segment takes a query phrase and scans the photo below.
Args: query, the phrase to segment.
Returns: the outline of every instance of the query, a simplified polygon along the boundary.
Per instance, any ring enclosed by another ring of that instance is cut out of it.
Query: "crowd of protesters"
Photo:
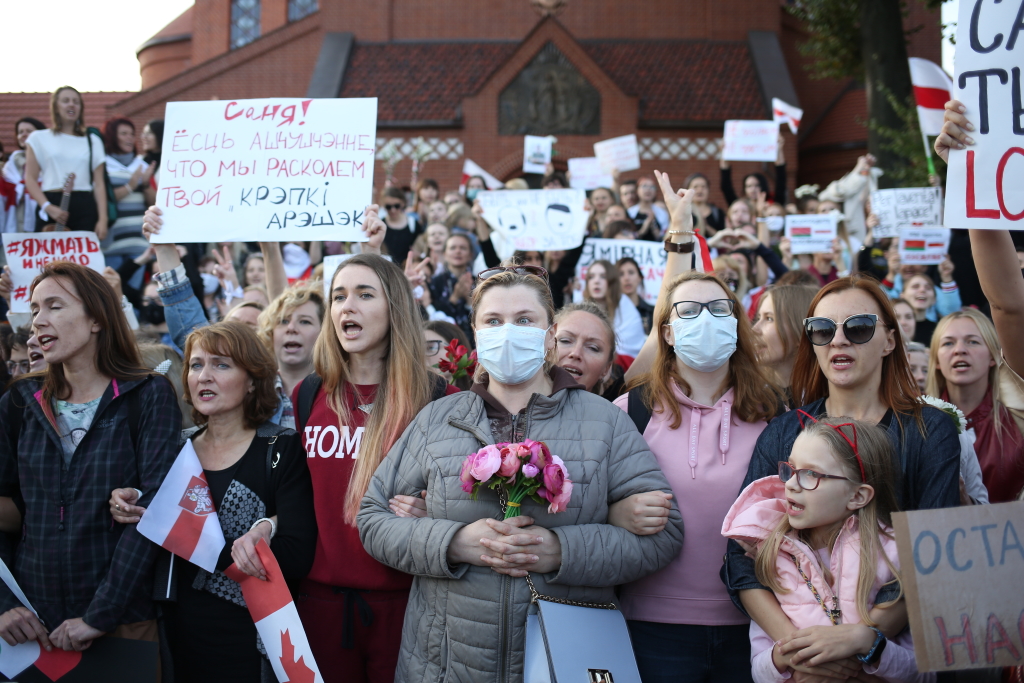
[[[9,645],[35,640],[48,649],[82,650],[102,636],[158,641],[163,681],[265,681],[270,667],[239,586],[223,572],[231,565],[260,577],[256,543],[268,542],[291,589],[316,661],[326,681],[522,681],[525,625],[532,590],[557,598],[618,604],[626,617],[643,683],[678,681],[935,680],[916,669],[891,525],[892,512],[1016,500],[1024,490],[1024,347],[1011,341],[1024,336],[1024,251],[1007,231],[954,231],[947,260],[933,268],[901,264],[895,238],[875,239],[869,196],[880,173],[869,155],[825,190],[803,185],[789,195],[781,147],[772,182],[759,172],[745,176],[738,195],[726,162],[718,179],[728,206],[710,204],[711,180],[696,172],[679,185],[660,172],[590,191],[588,237],[662,241],[668,256],[656,305],[644,298],[644,269],[632,258],[593,262],[577,277],[582,250],[508,253],[476,196],[487,186],[479,176],[450,192],[426,178],[407,191],[388,186],[365,212],[365,242],[153,244],[97,273],[65,261],[46,265],[32,283],[30,321],[3,325],[0,412],[0,553],[38,613],[0,585],[0,637]],[[83,128],[81,95],[64,87],[53,95],[51,128],[29,117],[17,122],[18,149],[3,166],[4,181],[16,187],[3,230],[25,232],[66,228],[106,233],[134,217],[147,241],[162,230],[162,213],[152,202],[159,180],[162,121],[110,120],[103,131]],[[175,558],[135,529],[186,442],[200,459],[227,543],[213,573]],[[562,459],[574,487],[563,514],[524,500],[520,515],[504,520],[505,502],[488,489],[472,500],[460,484],[462,461],[482,445],[540,440]],[[772,219],[794,213],[833,213],[840,229],[830,252],[796,256]],[[965,144],[966,119],[953,101],[936,152]],[[552,169],[542,187],[570,187],[565,175]],[[347,254],[335,272],[323,272],[328,254]],[[70,173],[75,173],[67,211],[59,204]],[[842,543],[870,561],[842,559]],[[9,301],[13,283],[5,271],[0,294]]]

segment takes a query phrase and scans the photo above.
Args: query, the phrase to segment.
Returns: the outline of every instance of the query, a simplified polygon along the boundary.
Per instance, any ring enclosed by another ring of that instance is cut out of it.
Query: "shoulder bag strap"
[[[628,392],[627,412],[641,435],[643,434],[651,418],[651,411],[644,402],[644,398],[646,394],[646,384],[635,388]]]

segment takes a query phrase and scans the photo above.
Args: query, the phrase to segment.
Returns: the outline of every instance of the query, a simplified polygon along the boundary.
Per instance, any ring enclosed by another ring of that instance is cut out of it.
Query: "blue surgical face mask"
[[[731,315],[726,317],[715,317],[705,308],[695,319],[675,319],[671,324],[674,335],[674,349],[677,356],[684,364],[700,372],[712,372],[723,366],[735,351],[737,343],[737,319]]]
[[[502,384],[513,385],[522,383],[532,378],[543,364],[546,352],[546,329],[529,326],[515,325],[510,323],[497,327],[488,327],[477,330],[476,334],[477,348],[477,359],[492,378]]]
[[[466,197],[469,202],[473,202],[476,198],[481,189],[477,188],[468,188],[466,191]]]

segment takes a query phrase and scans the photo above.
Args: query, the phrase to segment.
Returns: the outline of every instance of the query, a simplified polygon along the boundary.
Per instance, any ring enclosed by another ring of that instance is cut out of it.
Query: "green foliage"
[[[905,161],[896,167],[884,169],[891,187],[925,187],[929,185],[929,171],[915,103],[912,97],[907,102],[902,102],[883,85],[879,84],[879,89],[898,116],[903,125],[898,128],[882,126],[870,121],[868,126],[879,135],[881,147]],[[933,152],[932,156],[935,166],[936,172],[945,184],[946,164]],[[928,144],[932,144],[934,139],[930,138]]]
[[[812,59],[812,76],[817,79],[863,78],[863,60],[861,52],[860,21],[860,0],[799,0],[787,7],[788,11],[803,23],[810,37],[797,47],[801,54]]]

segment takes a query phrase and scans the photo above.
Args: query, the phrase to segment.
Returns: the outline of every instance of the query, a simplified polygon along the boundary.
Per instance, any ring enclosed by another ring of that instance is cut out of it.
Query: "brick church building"
[[[778,97],[805,110],[798,137],[784,131],[790,183],[826,183],[846,172],[866,149],[866,98],[861,83],[814,80],[797,48],[806,35],[785,8],[788,0],[487,0],[471,3],[464,0],[196,0],[195,4],[137,50],[143,88],[137,93],[86,93],[88,123],[101,126],[103,116],[124,115],[140,124],[162,116],[167,101],[269,97],[378,97],[378,150],[394,138],[398,156],[395,178],[408,184],[415,147],[428,154],[421,176],[436,178],[444,191],[458,185],[465,156],[502,180],[522,175],[523,134],[557,136],[555,164],[564,169],[568,157],[591,156],[593,142],[635,132],[640,146],[642,169],[628,177],[663,169],[679,182],[690,172],[701,171],[711,177],[718,204],[716,152],[725,119],[770,119],[770,98]],[[912,30],[908,54],[940,62],[940,17],[920,0],[908,0],[904,27]],[[9,95],[0,111],[0,132],[9,150],[15,117],[31,113],[48,122],[45,95]],[[736,164],[738,175],[757,169],[761,164]],[[382,185],[383,164],[378,158],[375,184]]]

